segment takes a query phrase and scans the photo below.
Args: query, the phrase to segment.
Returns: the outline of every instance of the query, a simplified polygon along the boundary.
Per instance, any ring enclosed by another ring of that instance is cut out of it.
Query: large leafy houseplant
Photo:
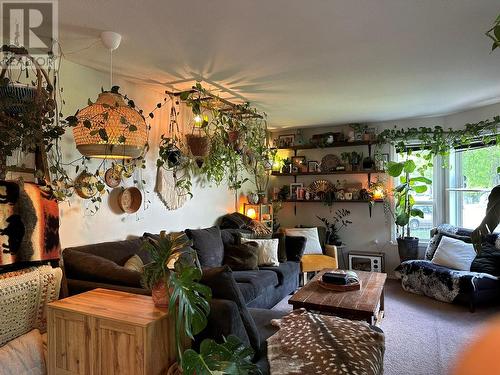
[[[143,246],[151,255],[151,262],[145,265],[142,281],[145,287],[153,288],[160,283],[167,285],[162,291],[169,300],[170,312],[173,317],[175,328],[175,339],[179,362],[169,369],[169,374],[182,373],[189,375],[234,374],[254,374],[259,372],[255,364],[251,362],[254,354],[252,350],[244,346],[236,336],[230,336],[221,344],[209,339],[202,341],[199,353],[192,349],[184,351],[185,343],[185,337],[192,339],[206,327],[208,314],[210,310],[209,303],[211,296],[211,289],[200,283],[202,272],[198,264],[195,252],[188,247],[189,242],[184,234],[172,233],[167,235],[163,231],[158,239],[148,239]]]
[[[401,260],[416,259],[418,256],[418,237],[411,237],[410,218],[415,217],[424,218],[424,212],[415,207],[415,194],[425,193],[428,189],[428,186],[433,182],[422,174],[426,167],[418,168],[412,159],[408,158],[401,162],[388,162],[387,171],[390,176],[399,179],[399,184],[393,189],[394,205],[394,212],[393,212],[396,228],[398,247]],[[411,176],[417,170],[420,176]]]
[[[344,228],[353,223],[347,219],[351,212],[346,209],[339,209],[335,211],[335,212],[331,221],[329,219],[318,216],[316,217],[321,221],[322,221],[326,229],[326,244],[339,246],[343,244],[338,233]]]

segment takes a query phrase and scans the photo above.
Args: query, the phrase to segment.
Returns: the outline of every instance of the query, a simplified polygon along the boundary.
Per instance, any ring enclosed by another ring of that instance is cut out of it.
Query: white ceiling
[[[369,122],[448,113],[500,100],[500,52],[490,54],[490,43],[484,33],[500,11],[499,0],[207,0],[174,1],[156,0],[142,1],[124,0],[59,0],[61,46],[69,60],[107,72],[109,65],[109,53],[96,41],[101,31],[110,30],[123,34],[122,46],[114,53],[114,69],[124,75],[153,83],[165,83],[198,77],[217,83],[246,98],[268,114],[271,126],[282,127]]]

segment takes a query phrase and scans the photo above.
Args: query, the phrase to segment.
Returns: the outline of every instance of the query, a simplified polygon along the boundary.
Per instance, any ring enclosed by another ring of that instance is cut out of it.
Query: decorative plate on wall
[[[118,202],[120,207],[124,212],[129,214],[134,213],[138,211],[142,203],[142,195],[139,189],[135,187],[130,187],[123,190],[118,197]]]
[[[121,180],[121,176],[120,172],[113,168],[109,168],[105,173],[105,181],[107,186],[111,188],[115,188],[120,185]]]
[[[96,195],[98,191],[96,186],[98,182],[97,178],[93,175],[85,171],[84,170],[75,180],[75,191],[81,198],[85,199],[89,199]]]
[[[321,171],[324,172],[330,172],[335,171],[337,166],[340,164],[340,160],[338,156],[333,154],[327,154],[322,158],[321,163]]]

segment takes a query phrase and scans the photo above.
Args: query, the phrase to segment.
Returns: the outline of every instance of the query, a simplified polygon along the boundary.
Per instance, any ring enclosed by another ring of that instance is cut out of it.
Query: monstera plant
[[[202,273],[193,250],[189,246],[189,241],[183,233],[169,233],[161,232],[159,238],[151,238],[144,242],[144,249],[150,253],[152,261],[144,266],[144,272],[142,280],[144,286],[153,290],[153,297],[160,307],[169,306],[175,325],[175,339],[179,362],[169,368],[168,374],[204,375],[220,373],[241,374],[255,374],[259,373],[256,365],[251,362],[254,353],[252,349],[245,347],[237,337],[231,336],[227,337],[223,343],[217,343],[213,340],[207,339],[202,342],[199,353],[192,349],[184,350],[186,336],[194,341],[194,336],[200,333],[207,325],[207,319],[210,309],[211,292],[210,288],[200,283]]]
[[[424,218],[424,212],[415,207],[415,194],[425,193],[432,181],[423,175],[423,169],[418,167],[412,159],[406,159],[405,161],[399,162],[389,162],[387,170],[389,175],[399,179],[399,184],[393,189],[394,203],[394,210],[393,215],[395,220],[399,253],[401,261],[418,258],[418,237],[411,237],[410,218],[415,217]],[[420,172],[418,176],[411,176],[415,171]]]

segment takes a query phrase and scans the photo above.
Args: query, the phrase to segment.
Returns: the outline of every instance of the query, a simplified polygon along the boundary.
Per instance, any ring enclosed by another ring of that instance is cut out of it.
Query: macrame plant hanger
[[[155,189],[160,199],[169,210],[175,210],[184,205],[188,198],[188,195],[180,191],[177,183],[178,179],[178,173],[182,171],[182,167],[179,165],[175,165],[167,169],[163,167],[159,167],[157,173],[157,179]],[[180,132],[178,120],[178,111],[176,108],[177,102],[175,97],[171,96],[171,107],[169,120],[168,133],[169,138],[172,140],[172,148],[171,152],[176,152],[180,161],[182,153],[180,145]]]

